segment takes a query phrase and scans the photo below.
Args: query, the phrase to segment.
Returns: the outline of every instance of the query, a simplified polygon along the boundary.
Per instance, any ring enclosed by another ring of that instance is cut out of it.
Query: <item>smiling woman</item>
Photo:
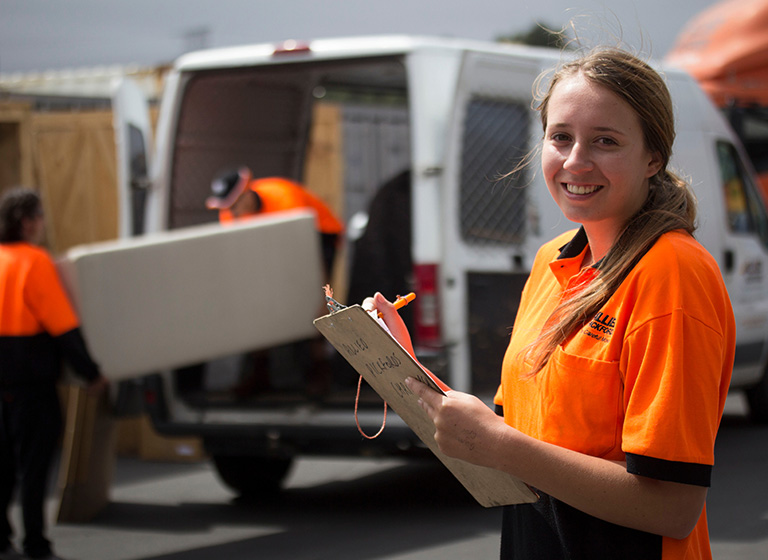
[[[588,241],[581,267],[600,262],[601,281],[563,301],[557,310],[558,321],[551,321],[538,339],[538,357],[534,362],[538,371],[557,345],[587,317],[591,317],[615,291],[635,265],[663,233],[677,229],[692,233],[695,228],[696,208],[695,199],[688,185],[667,168],[675,135],[671,96],[661,77],[644,62],[622,51],[599,51],[562,67],[554,76],[538,107],[545,135],[542,150],[542,170],[550,192],[566,218],[581,224]],[[595,183],[578,184],[588,179]]]
[[[502,559],[536,558],[711,559],[704,506],[714,457],[714,440],[724,406],[733,363],[735,340],[733,311],[717,263],[692,236],[697,209],[688,186],[667,169],[675,134],[671,100],[664,81],[648,64],[621,50],[600,50],[565,65],[556,72],[539,105],[544,134],[540,161],[549,192],[566,218],[581,223],[581,228],[561,235],[540,248],[526,284],[502,367],[501,384],[495,400],[504,421],[474,396],[452,390],[442,396],[412,378],[408,383],[435,424],[435,441],[446,455],[510,473],[537,490],[538,502],[505,507],[502,534]],[[378,294],[364,306],[378,308],[393,335],[408,349],[410,338],[393,305]],[[470,446],[463,434],[474,434]]]

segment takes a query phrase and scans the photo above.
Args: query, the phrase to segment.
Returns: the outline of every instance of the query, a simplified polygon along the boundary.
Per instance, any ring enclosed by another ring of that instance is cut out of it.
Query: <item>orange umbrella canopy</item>
[[[694,76],[717,104],[723,106],[735,103],[739,105],[768,105],[768,0],[727,0],[704,11],[690,21],[682,30],[675,45],[664,59],[668,64],[684,68]]]

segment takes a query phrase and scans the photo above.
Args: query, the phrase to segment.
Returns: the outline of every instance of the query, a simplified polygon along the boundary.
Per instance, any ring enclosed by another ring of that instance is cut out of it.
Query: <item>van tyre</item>
[[[292,459],[248,456],[214,455],[213,462],[219,476],[223,483],[242,497],[246,499],[266,499],[279,493],[282,484],[292,464]]]
[[[746,390],[746,394],[749,410],[750,418],[755,422],[763,424],[768,424],[768,371],[766,371],[758,384]]]

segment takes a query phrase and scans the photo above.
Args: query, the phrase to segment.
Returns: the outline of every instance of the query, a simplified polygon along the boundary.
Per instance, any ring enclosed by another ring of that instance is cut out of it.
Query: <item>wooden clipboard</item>
[[[314,325],[322,334],[405,422],[483,507],[487,507],[534,502],[537,498],[526,484],[506,473],[493,469],[475,465],[447,456],[440,451],[434,439],[434,425],[424,410],[418,405],[417,398],[405,385],[405,378],[412,377],[420,380],[438,392],[442,392],[419,365],[377,321],[357,304],[314,320]]]

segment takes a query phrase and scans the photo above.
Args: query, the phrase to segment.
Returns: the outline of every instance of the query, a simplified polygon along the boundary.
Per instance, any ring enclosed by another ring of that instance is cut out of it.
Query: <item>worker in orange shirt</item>
[[[12,530],[8,517],[8,508],[18,482],[25,534],[23,542],[24,558],[58,559],[45,536],[44,501],[49,474],[62,425],[62,416],[56,385],[61,373],[61,357],[65,358],[79,376],[87,382],[94,393],[103,391],[108,383],[90,356],[79,328],[79,322],[58,277],[53,260],[40,245],[44,237],[44,217],[39,196],[32,189],[16,188],[5,193],[0,201],[0,558],[22,558],[11,542]]]
[[[314,210],[316,214],[316,226],[321,238],[322,255],[326,282],[330,282],[335,254],[344,229],[342,224],[325,203],[301,185],[285,178],[273,177],[254,179],[249,168],[243,166],[235,170],[225,172],[216,177],[212,183],[212,194],[206,201],[206,207],[219,210],[219,219],[223,223],[255,216],[261,214],[305,208]],[[314,339],[288,344],[299,355],[313,355],[311,371],[307,372],[306,387],[310,395],[318,395],[327,390],[331,375],[326,366],[327,345],[323,337],[318,335]],[[277,360],[269,349],[251,353],[251,361],[255,363],[252,373],[245,375],[242,381],[234,390],[240,397],[265,390],[274,384],[269,375],[269,362]]]
[[[326,204],[301,185],[288,179],[277,177],[253,179],[250,169],[245,166],[236,170],[228,171],[216,177],[212,184],[212,194],[206,201],[206,207],[219,210],[219,219],[223,223],[260,214],[304,208],[315,210],[317,228],[321,236],[324,268],[329,280],[337,246],[344,229],[343,225]]]

